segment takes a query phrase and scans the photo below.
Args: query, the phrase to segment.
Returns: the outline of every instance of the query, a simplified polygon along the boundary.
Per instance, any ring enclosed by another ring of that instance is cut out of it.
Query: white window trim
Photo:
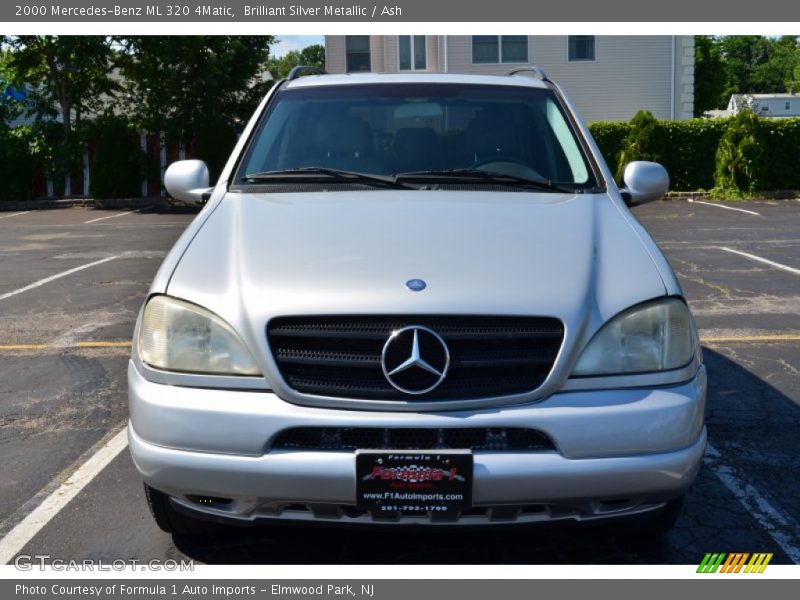
[[[425,58],[425,69],[416,69],[414,63],[414,38],[417,36],[411,35],[409,36],[397,36],[397,69],[399,73],[412,72],[424,72],[428,70],[428,55],[427,46],[428,36],[424,36]],[[410,63],[411,67],[408,69],[401,69],[400,64],[400,37],[410,37]]]
[[[570,59],[569,52],[569,38],[574,36],[566,36],[566,55],[568,64],[596,63],[598,55],[598,44],[597,42],[598,36],[591,36],[594,37],[594,59]]]
[[[530,36],[526,36],[527,52],[527,60],[520,62],[504,62],[502,59],[502,37],[508,37],[499,35],[497,36],[493,36],[497,38],[498,50],[498,62],[474,62],[473,39],[476,36],[470,36],[470,44],[471,62],[472,66],[493,65],[528,65],[532,63],[531,54],[531,43]]]

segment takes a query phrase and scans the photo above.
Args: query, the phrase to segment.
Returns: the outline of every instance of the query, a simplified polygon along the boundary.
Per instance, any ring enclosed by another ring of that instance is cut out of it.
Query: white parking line
[[[89,220],[84,222],[84,224],[88,224],[96,222],[119,217],[124,216],[131,213],[136,211],[124,211],[126,212],[118,213],[113,215],[101,217]]]
[[[800,564],[800,548],[793,543],[792,533],[800,531],[800,526],[788,516],[784,515],[776,509],[750,484],[739,479],[731,467],[722,462],[720,453],[709,443],[707,447],[706,456],[703,461],[739,502],[758,522],[769,534],[795,564]]]
[[[796,275],[800,275],[800,269],[798,269],[779,263],[748,253],[727,247],[717,247],[721,250],[743,256],[751,260],[758,262],[792,273]]]
[[[741,212],[755,216],[761,216],[760,213],[744,209],[732,207],[716,203],[712,203],[703,201],[695,200],[693,198],[689,198],[687,202],[701,204],[714,207],[730,210]]]
[[[22,215],[30,213],[32,211],[21,211],[23,212],[12,213],[14,214],[0,216],[0,219],[4,219]]]
[[[34,289],[52,281],[94,266],[105,263],[118,258],[118,256],[112,256],[76,267],[37,281],[24,287],[0,295],[0,301],[21,293]]]
[[[111,440],[104,445],[82,465],[62,484],[39,505],[12,529],[0,542],[0,565],[8,564],[43,527],[49,522],[103,470],[128,444],[127,432],[126,428],[122,428]]]

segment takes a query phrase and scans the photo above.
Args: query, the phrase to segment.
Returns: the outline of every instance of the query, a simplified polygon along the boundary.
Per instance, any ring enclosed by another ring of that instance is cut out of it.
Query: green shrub
[[[596,122],[588,124],[589,129],[597,144],[611,172],[616,174],[618,167],[618,161],[623,143],[629,131],[630,127],[628,123],[620,122]]]
[[[739,113],[732,119],[721,138],[716,154],[715,189],[720,195],[741,197],[752,193],[761,188],[765,181],[764,142],[761,138],[761,119],[751,111],[747,110]]]
[[[97,145],[92,154],[91,163],[90,194],[96,198],[122,198],[139,197],[141,193],[141,183],[148,170],[148,155],[141,150],[135,137],[137,133],[126,121],[118,117],[107,116],[97,120],[90,132],[97,140]]]
[[[666,155],[666,142],[663,128],[661,122],[654,117],[649,111],[639,110],[630,122],[628,133],[623,141],[615,172],[617,181],[621,182],[625,166],[632,161],[642,160],[663,163]]]

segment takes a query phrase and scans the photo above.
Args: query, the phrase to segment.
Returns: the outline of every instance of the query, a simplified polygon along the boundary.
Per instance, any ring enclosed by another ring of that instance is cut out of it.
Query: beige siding
[[[370,63],[372,72],[380,72],[385,62],[385,44],[382,36],[370,36]]]
[[[535,64],[543,68],[551,78],[561,86],[574,102],[586,121],[605,120],[628,120],[640,109],[648,109],[658,118],[671,118],[672,96],[672,36],[597,36],[596,41],[596,60],[589,62],[568,62],[568,36],[530,36],[528,50],[529,64]],[[505,74],[520,64],[472,65],[471,36],[450,36],[448,40],[448,71],[455,72],[494,74]]]
[[[434,72],[438,72],[443,69],[439,61],[440,56],[439,49],[441,36],[427,36],[426,39],[427,71]]]
[[[472,36],[440,36],[427,36],[427,70],[434,72],[447,70],[455,73],[506,74],[512,69],[534,64],[541,66],[551,78],[562,86],[587,121],[606,120],[628,120],[640,109],[650,110],[656,117],[685,119],[692,116],[694,96],[694,39],[690,36],[609,36],[597,36],[596,41],[596,60],[589,62],[568,62],[568,36],[529,36],[527,63],[472,64]],[[376,72],[398,72],[398,36],[371,36],[372,70]],[[344,36],[326,36],[328,72],[343,73],[346,68]]]
[[[346,73],[346,55],[345,36],[327,35],[325,39],[326,70],[330,73]]]
[[[675,108],[675,119],[686,119],[694,117],[694,59],[695,53],[694,36],[678,36],[676,40],[676,54],[675,59],[676,63]]]

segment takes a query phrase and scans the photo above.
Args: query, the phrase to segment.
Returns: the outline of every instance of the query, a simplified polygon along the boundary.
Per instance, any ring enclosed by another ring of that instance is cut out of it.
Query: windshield
[[[240,183],[256,180],[246,176],[260,174],[259,182],[269,181],[265,174],[315,168],[384,176],[421,173],[444,180],[455,177],[453,171],[477,171],[550,182],[575,189],[593,186],[594,180],[578,140],[551,90],[524,86],[444,84],[391,84],[316,86],[278,92],[250,143],[235,180]],[[474,178],[471,183],[493,183],[492,179]]]

